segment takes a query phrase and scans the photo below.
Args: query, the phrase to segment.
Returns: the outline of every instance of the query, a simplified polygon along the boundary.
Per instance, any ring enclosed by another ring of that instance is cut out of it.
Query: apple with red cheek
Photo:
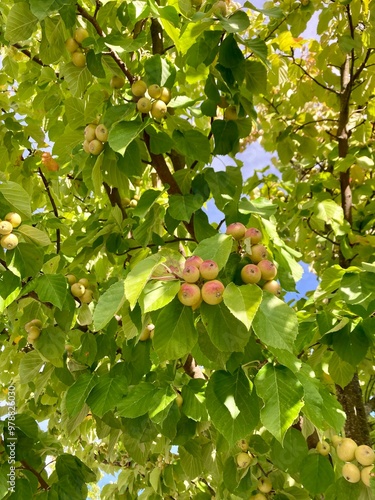
[[[225,288],[222,282],[218,280],[212,280],[207,282],[202,286],[201,295],[202,293],[202,298],[204,302],[210,305],[216,305],[223,301],[223,295]]]
[[[274,263],[266,259],[260,261],[257,266],[259,269],[261,273],[261,277],[262,279],[267,281],[272,280],[276,277],[277,273],[277,269]]]
[[[262,276],[261,270],[259,268],[256,264],[248,264],[241,269],[241,277],[244,283],[249,284],[255,284],[259,282],[261,280]]]
[[[262,233],[259,229],[251,227],[246,230],[245,233],[244,237],[246,238],[250,238],[251,242],[252,245],[259,244],[262,239],[263,236]]]
[[[206,260],[201,263],[199,268],[200,274],[202,278],[208,280],[212,280],[216,278],[218,276],[219,272],[219,268],[216,262],[212,260]]]
[[[186,265],[181,274],[181,277],[188,283],[195,283],[199,280],[200,276],[200,270],[196,267],[193,265]]]
[[[256,245],[252,245],[251,250],[250,257],[252,261],[254,264],[258,264],[261,260],[263,260],[267,259],[268,255],[268,253],[267,249],[264,245],[258,244],[254,244]]]
[[[235,240],[241,240],[244,236],[246,231],[246,227],[241,223],[240,222],[236,222],[231,224],[227,226],[226,233],[227,235],[231,235]]]
[[[192,283],[182,283],[182,284],[178,293],[178,298],[183,305],[190,306],[194,306],[200,302],[201,298],[201,290],[196,284]]]

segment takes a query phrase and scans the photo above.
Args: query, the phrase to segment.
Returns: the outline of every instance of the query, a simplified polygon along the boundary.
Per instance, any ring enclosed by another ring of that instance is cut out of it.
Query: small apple
[[[244,452],[240,452],[236,457],[236,462],[239,468],[245,468],[249,466],[252,462],[252,456],[248,453]]]
[[[70,286],[77,282],[77,279],[75,275],[71,274],[68,274],[67,273],[66,278]]]
[[[245,234],[246,230],[246,227],[241,223],[240,222],[236,222],[231,224],[227,226],[226,233],[227,234],[232,236],[235,240],[239,240],[243,238]]]
[[[42,321],[38,319],[33,319],[24,325],[25,330],[29,333],[31,327],[36,327],[39,329],[43,328],[42,327]]]
[[[132,84],[131,89],[134,96],[138,97],[142,97],[145,93],[147,89],[147,85],[145,82],[141,80],[137,80]]]
[[[253,244],[254,245],[261,242],[263,236],[261,231],[260,230],[256,228],[251,227],[247,229],[246,228],[245,237],[246,238],[250,238],[251,242],[251,244]]]
[[[192,265],[186,265],[183,270],[181,274],[181,277],[188,283],[195,283],[199,280],[200,276],[200,272],[198,268]]]
[[[317,452],[321,455],[323,456],[327,456],[330,452],[330,445],[324,440],[320,442],[319,441],[316,447]]]
[[[103,124],[99,124],[96,128],[95,130],[95,134],[97,139],[102,142],[106,142],[108,139],[108,130]]]
[[[125,84],[125,79],[123,76],[113,75],[110,81],[110,84],[111,88],[116,89],[121,89]]]
[[[258,264],[258,267],[261,272],[262,279],[267,281],[272,280],[276,277],[277,273],[277,269],[274,263],[266,259],[263,259],[265,260],[261,260]]]
[[[79,45],[75,39],[71,37],[72,38],[68,38],[65,42],[65,46],[68,51],[68,52],[72,53],[78,50],[79,46]]]
[[[221,0],[220,0],[216,2],[215,2],[212,8],[213,12],[215,15],[219,15],[225,17],[227,14],[227,6],[225,1]]]
[[[361,471],[361,479],[364,484],[369,487],[370,485],[370,479],[371,477],[375,477],[375,472],[372,472],[374,465],[369,465],[371,466],[364,467]]]
[[[355,464],[351,463],[345,463],[342,469],[342,475],[348,482],[352,483],[356,483],[360,481],[361,477],[361,473],[357,466]]]
[[[216,262],[212,260],[204,260],[201,264],[199,268],[200,273],[202,278],[206,280],[212,280],[216,278],[218,276],[219,272],[219,268]]]
[[[104,147],[103,143],[98,140],[99,139],[95,139],[89,142],[89,149],[90,153],[96,156],[100,154],[103,151]]]
[[[224,115],[225,120],[231,120],[233,121],[238,119],[238,117],[237,110],[235,106],[231,105],[232,106],[228,106],[225,110]]]
[[[331,439],[333,446],[336,448],[339,443],[343,440],[343,437],[337,435],[333,435]]]
[[[96,134],[95,133],[97,125],[90,123],[85,127],[84,134],[85,140],[87,140],[89,142],[95,139],[96,138]]]
[[[216,305],[223,301],[223,295],[225,288],[223,284],[218,280],[211,280],[213,281],[208,281],[203,285],[201,290],[202,296],[203,301],[211,305]]]
[[[176,398],[176,403],[179,408],[181,407],[183,403],[183,399],[180,393],[177,393]]]
[[[152,116],[156,119],[160,119],[164,117],[167,112],[167,105],[161,100],[157,100],[152,103],[151,112]]]
[[[90,154],[90,147],[89,149],[90,142],[88,140],[84,140],[83,144],[82,145],[84,151],[88,154]]]
[[[13,228],[14,228],[18,227],[21,223],[22,221],[21,217],[18,213],[13,212],[7,213],[4,218],[5,220],[6,221],[10,222]]]
[[[5,221],[0,221],[0,235],[8,235],[12,232],[13,228],[13,227],[10,221],[4,220]]]
[[[192,306],[198,303],[201,299],[201,292],[200,288],[196,285],[191,283],[183,283],[180,288],[178,294],[178,298],[182,304],[188,306]]]
[[[251,500],[267,500],[267,497],[262,493],[258,493],[250,497]]]
[[[161,100],[165,103],[167,104],[170,102],[171,98],[171,91],[167,88],[162,86],[161,91],[159,98]]]
[[[268,252],[265,246],[260,244],[256,244],[251,246],[251,250],[250,257],[253,263],[257,264],[258,263],[262,260],[266,260],[268,256]]]
[[[261,493],[269,493],[272,489],[272,484],[271,480],[267,477],[260,477],[257,483],[257,487]]]
[[[134,199],[130,200],[129,206],[133,208],[135,208],[137,206],[138,202],[137,200],[133,198]]]
[[[86,290],[84,286],[80,283],[74,283],[71,287],[71,292],[73,296],[78,298],[83,296]]]
[[[218,106],[223,109],[227,108],[229,105],[229,104],[225,96],[221,94],[220,99],[218,103]]]
[[[263,285],[262,290],[266,291],[273,294],[273,295],[277,296],[281,295],[281,288],[280,284],[276,281],[274,280],[270,280],[272,281],[268,281]]]
[[[77,281],[80,283],[86,288],[89,287],[89,280],[86,278],[81,278]]]
[[[153,324],[149,324],[143,329],[138,339],[140,341],[145,341],[151,338],[151,334],[153,333],[155,327]]]
[[[246,439],[242,439],[238,441],[237,440],[237,445],[241,450],[245,452],[249,450],[249,445],[247,440]]]
[[[28,332],[28,336],[27,337],[28,341],[32,341],[37,339],[40,335],[41,329],[36,326],[30,326],[27,332]]]
[[[86,57],[84,53],[80,51],[76,51],[72,53],[71,58],[73,64],[77,67],[82,68],[86,66]]]
[[[158,99],[160,98],[162,91],[161,87],[160,86],[156,84],[153,84],[148,87],[148,93],[151,98]]]
[[[85,292],[79,298],[80,302],[88,304],[92,302],[93,298],[93,291],[89,289],[85,289]]]
[[[358,446],[357,445],[353,439],[349,438],[343,438],[343,439],[337,446],[336,451],[338,456],[340,460],[347,462],[354,460],[355,456],[355,452]]]
[[[74,40],[79,44],[81,44],[82,43],[84,39],[86,39],[89,35],[88,31],[84,28],[83,27],[79,27],[75,30],[74,35]]]
[[[152,106],[152,104],[151,100],[145,97],[141,97],[138,101],[136,106],[138,111],[139,111],[142,113],[147,113],[151,110]]]
[[[2,236],[2,237],[0,241],[1,246],[7,250],[11,250],[15,248],[18,244],[18,239],[16,235],[14,234],[9,234]]]
[[[255,284],[259,282],[262,276],[261,272],[257,265],[255,264],[248,264],[241,269],[241,277],[244,283],[249,284]]]
[[[374,450],[370,447],[366,445],[359,445],[355,450],[355,457],[358,462],[359,463],[364,466],[368,466],[372,464],[375,460],[375,455]]]
[[[194,255],[187,258],[186,261],[185,265],[192,265],[198,268],[198,270],[200,266],[203,261],[203,260],[201,257]]]

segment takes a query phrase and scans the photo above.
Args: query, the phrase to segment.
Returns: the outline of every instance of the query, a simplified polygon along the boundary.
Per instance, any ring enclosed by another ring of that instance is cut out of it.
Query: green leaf
[[[262,63],[255,61],[246,61],[246,77],[247,89],[251,92],[256,95],[261,94],[265,94],[267,89],[267,72],[266,67]]]
[[[63,356],[65,348],[65,333],[61,331],[58,327],[51,326],[47,328],[42,330],[41,334],[35,342],[34,340],[34,346],[39,352],[43,358],[51,362],[55,366],[59,367],[63,366]]]
[[[22,431],[25,435],[32,439],[36,441],[38,437],[39,429],[38,425],[34,418],[24,413],[20,413],[15,416],[15,420],[14,422],[16,427]]]
[[[119,414],[123,417],[132,418],[136,418],[146,414],[150,409],[150,402],[157,392],[157,387],[147,382],[140,382],[139,384],[130,389],[128,394],[117,406],[117,410]]]
[[[211,154],[211,148],[209,140],[205,135],[197,130],[188,130],[184,132],[178,131],[173,132],[173,138],[177,148],[182,154],[193,160],[199,161],[207,164],[210,160]]]
[[[199,194],[197,195],[190,194],[184,195],[176,194],[169,197],[169,210],[170,214],[173,218],[177,220],[189,222],[193,213],[200,209],[203,203],[203,198]]]
[[[138,216],[136,217],[144,218],[145,216],[159,197],[163,194],[163,191],[152,189],[148,189],[142,193],[142,195],[139,200],[137,205],[133,211],[133,215]]]
[[[5,38],[12,44],[26,40],[31,37],[37,24],[37,19],[30,10],[27,2],[20,2],[13,5],[8,15],[5,31]]]
[[[160,263],[165,261],[165,258],[159,254],[155,254],[150,256],[138,263],[134,267],[127,276],[125,280],[125,295],[130,304],[131,309],[134,309],[136,303],[146,284],[151,277],[154,270]]]
[[[176,74],[176,70],[174,66],[165,58],[163,58],[158,54],[150,57],[146,59],[144,65],[144,69],[146,73],[147,81],[151,84],[157,84],[168,88],[172,88],[175,80]]]
[[[169,152],[174,147],[174,143],[171,137],[165,132],[152,125],[147,127],[147,132],[150,137],[150,148],[152,153],[157,154],[163,154]]]
[[[72,95],[76,97],[81,97],[88,85],[92,80],[92,76],[86,66],[82,68],[76,67],[73,63],[69,63],[64,65],[61,69],[61,74],[64,78]]]
[[[194,323],[193,313],[191,308],[181,304],[177,298],[175,300],[163,308],[157,318],[155,325],[155,332],[153,340],[154,348],[161,362],[168,359],[178,359],[189,353],[197,341],[198,335]]]
[[[75,478],[77,477],[84,482],[91,482],[96,481],[96,477],[95,473],[82,462],[78,457],[65,453],[63,453],[57,457],[55,465],[56,467],[57,476],[60,478],[67,476],[71,478]]]
[[[13,250],[6,252],[6,259],[8,267],[13,273],[23,278],[32,277],[38,273],[43,264],[43,251],[39,248],[26,243],[20,242],[17,247]]]
[[[208,421],[208,416],[207,411],[205,405],[205,390],[207,382],[201,379],[194,379],[190,380],[188,384],[183,386],[181,392],[183,399],[183,406],[182,410],[185,415],[192,419],[196,421]]]
[[[205,239],[201,241],[194,251],[194,255],[198,255],[204,260],[214,260],[217,264],[220,269],[224,268],[227,262],[232,249],[233,240],[231,236],[219,233],[214,236]]]
[[[329,460],[318,453],[314,453],[307,456],[300,465],[300,479],[303,486],[313,495],[317,495],[325,492],[328,487],[333,483],[335,476],[333,468]],[[318,477],[320,481],[316,481]]]
[[[278,209],[277,205],[274,204],[269,200],[265,198],[259,198],[250,201],[246,198],[242,198],[239,204],[239,211],[242,213],[247,214],[251,213],[258,214],[267,219],[269,219],[272,215],[276,213]]]
[[[128,146],[131,144],[134,139],[136,139],[147,126],[150,120],[146,120],[142,122],[137,120],[129,121],[121,121],[115,124],[109,133],[108,142],[111,148],[123,156]]]
[[[263,40],[259,38],[255,38],[255,39],[248,40],[244,40],[245,45],[256,55],[261,59],[263,63],[267,63],[268,62],[267,57],[268,53],[268,49],[266,44]]]
[[[225,304],[233,315],[245,325],[247,329],[250,329],[253,320],[262,300],[262,290],[256,285],[250,284],[238,287],[233,283],[229,283],[226,287],[223,295],[223,299]]]
[[[93,318],[94,326],[97,331],[104,328],[119,310],[122,306],[125,300],[125,296],[124,281],[120,281],[113,284],[110,288],[100,295],[99,299],[94,311]]]
[[[213,154],[216,155],[225,155],[235,150],[238,144],[239,138],[239,134],[237,124],[232,120],[215,120],[212,124],[211,129],[214,137],[215,143]]]
[[[244,372],[240,369],[233,374],[220,370],[213,373],[208,383],[206,391],[206,396],[207,408],[214,425],[218,430],[226,439],[231,447],[236,441],[251,433],[255,429],[258,424],[259,418],[259,409],[257,396]]]
[[[20,362],[19,369],[19,373],[21,384],[26,384],[35,380],[39,375],[41,369],[45,363],[45,360],[42,359],[38,351],[34,350],[26,353],[22,358]]]
[[[346,329],[341,330],[333,334],[333,338],[332,345],[335,351],[340,357],[344,361],[355,367],[361,362],[366,355],[370,344],[366,334],[360,323],[354,330],[350,332]]]
[[[220,47],[219,54],[219,63],[226,68],[233,68],[244,62],[244,56],[232,34],[230,34],[225,38]]]
[[[328,371],[335,383],[344,388],[351,382],[355,373],[355,367],[351,364],[341,359],[339,355],[334,352],[331,357],[329,364]]]
[[[65,301],[68,292],[66,279],[63,275],[59,274],[46,274],[39,277],[36,281],[35,291],[38,295],[39,299],[43,302],[48,302],[59,308],[61,310]]]
[[[103,376],[91,391],[86,401],[95,415],[102,416],[109,411],[114,409],[115,407],[121,400],[126,393],[127,389],[127,381],[125,377],[119,378],[117,377],[113,378],[109,376]]]
[[[163,308],[172,301],[179,291],[181,284],[179,280],[167,281],[159,281],[155,280],[147,283],[139,298],[139,303],[144,314],[145,313]]]
[[[287,473],[292,475],[299,472],[302,460],[308,455],[308,449],[306,441],[302,433],[298,430],[293,428],[289,428],[285,435],[282,445],[275,438],[272,442],[271,447],[271,459],[275,466]]]
[[[47,246],[51,244],[51,242],[48,236],[45,232],[34,227],[22,224],[16,231],[23,235],[26,241],[29,240],[35,244],[42,246]]]
[[[298,321],[295,311],[287,305],[281,300],[267,292],[264,292],[262,301],[253,322],[253,327],[257,336],[264,344],[280,349],[284,349],[293,353],[294,349],[294,343],[298,333]]]
[[[13,211],[19,213],[23,219],[30,219],[31,215],[30,198],[28,194],[23,188],[23,187],[16,183],[11,181],[4,183],[0,183],[0,193],[4,198],[9,208],[9,211]],[[21,229],[21,225],[17,230]]]
[[[87,398],[93,387],[95,386],[97,378],[96,374],[83,373],[76,381],[73,385],[68,388],[66,395],[66,409],[70,417],[76,416],[82,409],[85,404]]]
[[[238,10],[228,18],[221,18],[220,23],[223,27],[228,33],[237,33],[245,30],[249,27],[250,23],[249,18],[244,11]]]
[[[295,375],[287,368],[280,365],[275,367],[267,363],[258,373],[255,380],[256,389],[258,394],[264,401],[264,405],[261,411],[261,421],[268,431],[282,444],[286,432],[298,415],[300,410],[303,406],[302,398],[304,394],[303,387]]]

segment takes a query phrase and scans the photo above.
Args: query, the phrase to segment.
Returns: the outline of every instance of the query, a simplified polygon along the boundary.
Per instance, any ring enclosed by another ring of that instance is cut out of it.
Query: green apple
[[[167,104],[170,102],[171,98],[171,92],[167,87],[163,87],[162,86],[161,91],[159,98],[161,100],[165,103]]]
[[[89,149],[90,153],[96,156],[100,154],[103,151],[104,147],[103,143],[97,139],[93,139],[95,140],[90,141],[89,145]]]
[[[13,225],[9,221],[5,220],[4,221],[0,221],[0,235],[7,235],[11,233],[13,229]]]
[[[179,408],[181,407],[183,403],[183,399],[180,393],[177,393],[176,398],[176,403]]]
[[[81,68],[85,67],[86,63],[86,57],[84,53],[80,51],[76,51],[72,53],[71,58],[73,64],[77,67]]]
[[[10,222],[13,228],[14,228],[18,227],[21,223],[22,221],[21,217],[18,213],[13,212],[7,213],[4,218],[5,220],[6,221]]]
[[[218,1],[213,4],[212,9],[212,10],[215,15],[219,15],[225,17],[227,14],[227,6],[225,1],[221,0]]]
[[[327,456],[330,452],[330,445],[324,440],[320,442],[319,441],[316,447],[317,452],[323,456]]]
[[[15,248],[18,244],[18,239],[16,235],[14,234],[9,234],[2,236],[2,237],[0,241],[1,246],[7,250],[11,250]]]
[[[262,260],[263,260],[267,259],[268,255],[268,253],[267,249],[264,245],[260,244],[256,244],[251,246],[251,250],[250,257],[253,263],[257,264]]]
[[[36,327],[40,330],[42,327],[42,321],[38,319],[34,319],[26,323],[24,327],[26,331],[27,332],[29,333],[31,327]]]
[[[110,81],[110,86],[114,89],[121,89],[125,84],[125,79],[123,76],[113,75]]]
[[[340,460],[342,460],[346,462],[349,462],[355,459],[355,452],[358,446],[357,445],[353,439],[349,438],[343,438],[343,440],[337,445],[336,450],[338,456]]]
[[[70,286],[77,282],[77,279],[75,275],[71,274],[68,274],[67,273],[66,278]]]
[[[89,289],[85,289],[84,293],[79,298],[80,302],[88,304],[92,302],[93,298],[93,291]]]
[[[333,446],[336,448],[339,443],[345,438],[342,437],[337,435],[333,435],[331,439]]]
[[[86,29],[82,27],[79,27],[75,30],[74,35],[74,40],[79,44],[81,44],[82,43],[84,39],[88,38],[89,34],[87,30]]]
[[[247,440],[246,439],[242,439],[238,441],[237,440],[237,445],[241,450],[245,452],[249,450],[249,445]]]
[[[89,280],[86,278],[80,278],[78,281],[78,283],[81,283],[85,288],[89,287]]]
[[[79,298],[83,296],[86,290],[84,286],[80,283],[74,283],[71,287],[71,292],[73,296]]]
[[[95,130],[95,134],[97,139],[102,142],[107,142],[108,138],[108,129],[103,124],[99,124],[96,128]]]
[[[260,270],[256,264],[249,264],[244,266],[241,270],[241,277],[244,283],[249,284],[255,284],[259,282],[262,276]]]
[[[75,39],[71,37],[65,41],[65,46],[68,51],[68,52],[72,53],[78,50],[79,46],[79,45]]]
[[[260,271],[261,271],[261,275],[262,279],[267,281],[272,280],[276,277],[277,273],[277,269],[274,263],[266,259],[262,259],[257,265]]]
[[[167,105],[161,100],[157,100],[152,103],[151,112],[152,116],[156,119],[160,119],[164,117],[167,112]]]
[[[154,99],[159,99],[161,95],[162,91],[162,90],[160,86],[156,84],[153,84],[149,86],[147,90],[150,97]]]
[[[131,89],[134,96],[138,97],[142,97],[145,93],[147,89],[147,85],[144,81],[140,80],[138,80],[132,83]]]
[[[252,462],[252,456],[248,453],[244,452],[240,452],[236,457],[236,462],[239,468],[245,468],[249,466]]]
[[[237,110],[235,106],[231,105],[233,106],[228,106],[225,110],[224,114],[224,118],[227,120],[237,120],[238,118]]]
[[[30,326],[27,332],[28,332],[28,336],[27,337],[28,341],[33,341],[37,339],[40,335],[41,329],[36,326]]]
[[[260,477],[257,483],[257,487],[260,492],[265,493],[269,493],[272,489],[272,481],[267,477]]]
[[[369,487],[370,485],[370,479],[371,477],[375,477],[375,473],[371,471],[373,471],[374,465],[364,467],[361,471],[361,479],[364,484]]]
[[[84,138],[89,142],[95,139],[96,138],[96,134],[95,133],[97,125],[96,124],[90,123],[85,127],[84,134]]]
[[[355,464],[351,463],[345,463],[342,469],[342,475],[348,482],[352,483],[356,483],[360,481],[361,477],[361,473],[357,466]]]
[[[268,281],[263,285],[262,290],[266,291],[273,294],[273,295],[277,296],[281,295],[281,288],[280,284],[276,281],[275,280],[271,280],[269,281]]]
[[[148,113],[150,110],[151,112],[152,104],[151,100],[145,97],[141,97],[138,101],[136,106],[138,111],[139,111],[142,113]]]

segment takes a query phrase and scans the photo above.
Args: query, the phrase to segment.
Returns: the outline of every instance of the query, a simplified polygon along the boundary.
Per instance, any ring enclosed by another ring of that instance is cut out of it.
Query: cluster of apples
[[[248,443],[246,439],[241,439],[237,444],[242,451],[236,455],[236,463],[239,468],[244,469],[248,467],[254,463],[255,458],[250,452]],[[257,488],[259,491],[254,495],[249,498],[256,500],[268,500],[264,494],[272,491],[272,481],[266,476],[261,476],[257,482]]]
[[[247,228],[240,222],[229,224],[226,230],[226,234],[231,235],[235,240],[243,242],[243,246],[252,263],[244,266],[241,270],[241,275],[242,281],[246,284],[258,284],[263,289],[277,296],[281,295],[281,286],[275,279],[277,275],[277,269],[274,263],[268,259],[268,253],[267,249],[261,242],[263,237],[262,232],[258,229],[253,227]]]
[[[0,242],[1,246],[7,250],[11,250],[15,248],[18,244],[18,239],[16,235],[12,232],[14,228],[16,228],[21,224],[22,220],[19,214],[14,212],[11,212],[5,215],[4,220],[0,221]]]
[[[94,123],[89,123],[85,128],[84,133],[84,137],[83,148],[86,153],[95,155],[96,156],[100,154],[104,150],[104,145],[108,139],[108,129],[102,124],[98,125]]]
[[[366,445],[358,445],[352,438],[343,438],[339,436],[333,436],[332,442],[336,449],[336,453],[339,459],[345,462],[342,468],[342,475],[348,482],[355,483],[362,481],[366,486],[370,486],[370,477],[375,477],[375,471],[373,471],[375,459],[375,453],[373,449]]]
[[[57,161],[53,158],[50,152],[43,152],[41,156],[41,161],[48,171],[55,171],[59,170],[59,165]]]
[[[77,281],[76,275],[68,274],[66,277],[70,286],[71,294],[72,292],[73,297],[77,298],[81,303],[89,304],[93,299],[93,291],[89,288],[90,284],[87,278],[81,278]]]
[[[81,68],[85,67],[86,63],[86,55],[84,50],[81,45],[82,43],[89,35],[88,31],[82,27],[78,27],[75,31],[72,37],[68,38],[65,43],[66,48],[71,55],[71,60],[73,64],[77,67]]]
[[[138,80],[132,83],[131,89],[133,96],[138,99],[136,106],[138,111],[142,113],[150,113],[156,119],[161,119],[167,114],[167,105],[171,99],[171,91],[166,87],[161,87],[157,84],[153,84],[149,86],[142,80]]]
[[[33,343],[40,335],[42,327],[42,321],[38,319],[34,319],[27,323],[26,323],[24,327],[28,335],[27,336],[27,340],[29,344],[33,344]]]
[[[216,262],[212,260],[204,260],[198,256],[191,256],[186,260],[184,268],[179,276],[184,280],[178,293],[178,297],[181,303],[187,306],[191,306],[194,310],[200,305],[202,301],[211,305],[218,305],[223,299],[223,293],[225,288],[222,282],[216,279],[219,273],[219,268]]]

